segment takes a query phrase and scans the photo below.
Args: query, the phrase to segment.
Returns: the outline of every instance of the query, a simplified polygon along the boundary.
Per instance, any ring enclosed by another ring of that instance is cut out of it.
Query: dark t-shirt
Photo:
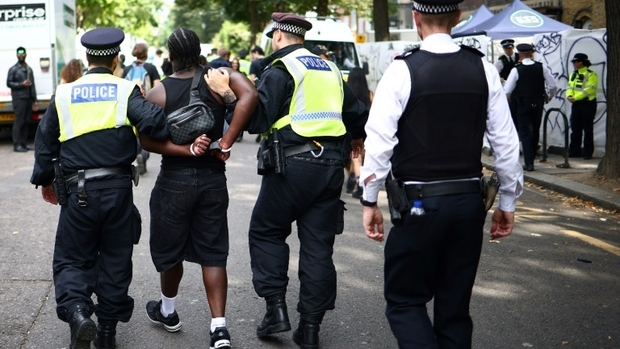
[[[230,69],[231,65],[230,62],[220,57],[219,57],[209,62],[209,66],[212,68],[229,67]]]
[[[260,64],[263,59],[264,58],[257,58],[251,62],[250,69],[249,71],[250,75],[253,74],[257,77],[256,78],[260,79],[262,72]]]
[[[176,77],[170,76],[161,81],[166,91],[166,104],[164,110],[167,115],[180,108],[188,104],[192,78],[180,79]],[[224,171],[225,167],[225,163],[212,156],[209,151],[205,156],[199,157],[190,157],[162,155],[162,167],[170,169],[189,168],[210,168],[216,171]],[[206,134],[212,141],[216,141],[222,137],[223,133],[224,117],[226,112],[225,106],[218,103],[211,93],[204,79],[200,79],[198,86],[199,92],[201,99],[211,110],[215,118],[215,123],[212,129]]]

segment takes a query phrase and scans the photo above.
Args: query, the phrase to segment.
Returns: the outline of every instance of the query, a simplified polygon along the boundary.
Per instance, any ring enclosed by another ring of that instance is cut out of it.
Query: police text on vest
[[[117,100],[117,90],[118,92],[117,84],[103,83],[99,83],[95,84],[85,84],[77,85],[72,87],[71,102],[72,103],[96,102],[101,101],[113,101]]]
[[[298,56],[300,57],[296,57],[306,68],[307,69],[312,70],[316,70],[331,71],[330,67],[322,58],[314,56]]]

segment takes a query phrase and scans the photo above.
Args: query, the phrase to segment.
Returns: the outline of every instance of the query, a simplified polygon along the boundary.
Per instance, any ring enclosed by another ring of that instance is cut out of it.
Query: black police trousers
[[[592,101],[578,101],[573,103],[571,111],[570,122],[571,131],[570,140],[569,155],[577,157],[581,155],[585,157],[592,157],[594,150],[594,130],[593,132],[594,121],[597,109],[597,104],[596,99]],[[583,155],[581,152],[582,138],[583,140]]]
[[[481,195],[477,193],[461,194],[429,197],[422,199],[426,214],[419,216],[412,216],[405,211],[401,223],[392,228],[388,236],[385,248],[385,281],[386,317],[401,349],[466,349],[471,348],[473,325],[469,312],[470,300],[480,257],[482,244],[482,234],[486,213]],[[427,303],[434,299],[433,322],[428,318]]]
[[[67,321],[72,312],[79,306],[91,314],[95,313],[99,320],[129,321],[134,307],[134,301],[128,294],[128,289],[132,279],[132,259],[133,245],[139,239],[141,220],[138,212],[134,205],[130,179],[123,179],[86,182],[87,206],[79,206],[75,187],[68,196],[68,203],[61,208],[56,237],[53,264],[53,273],[58,316],[62,321]],[[98,298],[96,307],[91,298],[94,292]]]
[[[344,203],[339,200],[344,179],[343,162],[341,153],[325,151],[321,159],[314,159],[310,154],[288,157],[285,175],[277,174],[272,171],[263,176],[261,188],[251,217],[249,233],[249,242],[254,289],[261,298],[285,293],[288,283],[289,247],[285,240],[291,233],[291,223],[296,221],[300,246],[299,267],[300,291],[297,309],[300,313],[314,313],[334,309],[336,294],[336,271],[332,258],[335,235],[342,232],[343,225]]]
[[[544,97],[519,97],[517,110],[518,116],[518,132],[519,138],[522,144],[524,161],[526,166],[533,166],[539,140],[540,136],[540,128],[542,120],[544,101]]]
[[[26,145],[28,138],[28,122],[31,118],[33,110],[33,101],[30,99],[13,99],[12,103],[15,113],[15,119],[13,124],[12,133],[13,142],[14,146]]]

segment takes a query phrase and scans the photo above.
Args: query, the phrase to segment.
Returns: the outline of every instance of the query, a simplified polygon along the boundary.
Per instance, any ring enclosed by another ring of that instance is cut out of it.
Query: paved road
[[[528,187],[518,206],[518,225],[512,236],[497,243],[485,241],[481,263],[472,301],[472,314],[475,325],[474,348],[498,349],[517,348],[620,348],[620,224],[619,218],[587,209],[565,206],[552,192]],[[59,208],[43,202],[38,191],[28,184],[33,161],[33,153],[14,154],[9,140],[0,138],[0,316],[0,348],[66,348],[69,342],[68,326],[56,319],[51,270],[54,237]],[[382,281],[382,257],[384,244],[371,241],[363,235],[361,225],[361,206],[347,194],[342,194],[349,210],[345,213],[345,233],[336,239],[335,260],[339,274],[337,308],[326,315],[321,332],[321,348],[397,348],[383,314]],[[187,264],[177,308],[184,326],[180,333],[171,334],[150,324],[144,313],[144,303],[159,296],[158,275],[151,263],[148,245],[148,199],[157,173],[158,160],[156,155],[148,164],[149,171],[134,191],[136,204],[143,216],[143,237],[134,252],[134,278],[130,291],[137,304],[131,321],[118,327],[118,348],[208,348],[209,315],[198,266]],[[231,241],[229,264],[229,294],[227,318],[234,346],[238,348],[298,348],[291,340],[291,333],[280,334],[268,341],[260,341],[254,336],[255,327],[262,317],[265,305],[252,290],[247,243],[247,224],[259,187],[259,178],[255,173],[255,144],[247,134],[246,139],[235,147],[228,168],[230,203],[229,217]],[[292,321],[297,321],[295,297],[298,291],[297,259],[293,257],[290,264],[289,306]],[[297,255],[298,244],[294,233],[290,240],[292,257]],[[593,263],[580,262],[579,257]]]

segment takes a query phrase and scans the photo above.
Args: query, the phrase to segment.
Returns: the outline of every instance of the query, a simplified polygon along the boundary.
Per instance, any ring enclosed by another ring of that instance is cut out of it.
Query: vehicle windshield
[[[339,69],[347,71],[354,67],[359,67],[361,66],[357,58],[357,54],[355,44],[351,42],[318,41],[310,40],[305,40],[304,46],[309,50],[310,50],[317,45],[322,45],[326,47],[331,54],[330,58],[337,65]]]

